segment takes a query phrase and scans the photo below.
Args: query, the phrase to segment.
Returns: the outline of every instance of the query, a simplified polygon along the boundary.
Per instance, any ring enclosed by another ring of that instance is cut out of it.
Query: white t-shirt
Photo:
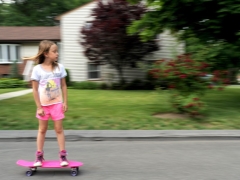
[[[54,71],[47,71],[42,68],[41,64],[39,64],[34,67],[32,72],[31,79],[32,80],[38,81],[39,83],[38,91],[40,100],[42,106],[48,106],[54,104],[62,103],[63,101],[61,87],[61,79],[67,76],[66,70],[62,64],[58,64],[58,67],[55,68]]]

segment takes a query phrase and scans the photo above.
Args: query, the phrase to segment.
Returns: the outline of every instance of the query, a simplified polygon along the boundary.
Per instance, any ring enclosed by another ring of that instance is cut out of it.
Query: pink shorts
[[[47,106],[42,106],[43,109],[45,114],[44,116],[39,116],[36,112],[36,117],[41,120],[49,120],[50,116],[53,121],[61,120],[65,117],[64,114],[63,109],[63,105],[62,103],[56,104],[55,104]]]

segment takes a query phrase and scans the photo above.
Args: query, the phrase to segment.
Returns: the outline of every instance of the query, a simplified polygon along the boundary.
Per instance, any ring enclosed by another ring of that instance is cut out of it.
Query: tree
[[[184,30],[184,34],[193,34],[205,41],[214,40],[225,40],[231,43],[235,43],[239,36],[240,24],[236,24],[237,19],[240,17],[240,0],[221,0],[217,1],[213,0],[201,0],[197,1],[183,0],[148,0],[148,6],[154,9],[145,14],[143,18],[139,21],[134,23],[133,27],[131,28],[137,32],[143,32],[140,34],[144,35],[143,31],[146,33],[146,37],[150,37],[161,32],[165,27],[174,31]],[[128,0],[134,2],[139,0]]]
[[[18,61],[14,61],[12,65],[11,66],[11,78],[16,78],[14,79],[20,78],[18,66],[18,62],[17,64]]]
[[[173,33],[177,33],[181,39],[186,40],[193,37],[198,39],[199,43],[206,46],[206,47],[218,44],[223,45],[223,54],[228,57],[227,63],[220,63],[224,66],[222,68],[240,67],[239,54],[235,52],[240,48],[240,24],[236,23],[240,16],[240,0],[200,0],[196,1],[188,0],[147,0],[147,6],[152,9],[146,13],[140,20],[136,21],[129,27],[128,32],[131,34],[139,34],[144,41],[152,38],[159,33],[166,29],[170,29]],[[128,0],[134,3],[141,1],[139,0]]]
[[[59,15],[76,7],[84,4],[91,1],[92,0],[70,0],[66,1],[52,0],[51,1],[47,0],[15,0],[11,2],[13,3],[0,3],[0,25],[3,26],[52,26],[58,24],[58,23],[55,19],[56,16]]]
[[[89,60],[98,64],[109,64],[117,70],[119,77],[121,82],[124,82],[124,78],[123,73],[124,67],[136,67],[136,62],[143,60],[143,58],[146,54],[157,50],[158,46],[154,40],[150,40],[142,43],[138,35],[134,35],[130,36],[127,33],[126,28],[130,25],[133,20],[139,20],[146,10],[143,5],[138,4],[134,5],[129,4],[124,0],[114,0],[106,4],[99,1],[97,8],[93,9],[92,16],[96,18],[88,23],[88,26],[85,26],[81,31],[83,41],[81,43],[85,49],[85,54]]]
[[[20,12],[18,12],[15,8],[13,4],[5,3],[1,3],[0,6],[0,26],[31,26],[32,23],[35,23],[30,21],[31,18],[24,15]]]
[[[195,59],[201,61],[205,61],[211,64],[211,69],[212,71],[222,69],[226,69],[230,70],[228,75],[231,82],[232,83],[237,83],[237,76],[236,76],[239,70],[240,63],[239,61],[240,53],[238,49],[239,47],[233,44],[229,43],[225,41],[220,41],[212,43],[210,42],[202,43],[199,39],[199,38],[194,37],[190,37],[185,40],[187,44],[186,49],[186,51],[190,54],[192,54],[193,59]]]

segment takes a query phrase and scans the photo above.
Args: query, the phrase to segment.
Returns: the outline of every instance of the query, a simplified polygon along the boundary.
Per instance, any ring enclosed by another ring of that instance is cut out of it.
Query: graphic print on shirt
[[[60,94],[60,90],[59,83],[57,84],[58,83],[53,80],[49,80],[46,85],[45,92],[47,95],[49,101],[56,99]]]
[[[40,85],[40,100],[42,105],[46,105],[55,104],[61,102],[62,102],[61,89],[60,79],[58,78],[54,79],[50,79],[42,81]]]

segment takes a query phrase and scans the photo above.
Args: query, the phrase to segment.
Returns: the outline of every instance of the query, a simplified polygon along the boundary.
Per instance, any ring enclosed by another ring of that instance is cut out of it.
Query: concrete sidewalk
[[[213,140],[220,139],[218,140],[227,139],[235,139],[235,140],[240,138],[240,130],[65,130],[66,141],[115,141],[148,140]],[[37,130],[0,130],[0,141],[36,141]],[[56,136],[54,130],[49,130],[46,136],[46,140],[50,141],[52,140],[56,140]]]
[[[32,92],[32,89],[29,89],[25,90],[13,92],[5,93],[4,94],[0,94],[0,100],[2,100],[16,97],[24,95]]]

